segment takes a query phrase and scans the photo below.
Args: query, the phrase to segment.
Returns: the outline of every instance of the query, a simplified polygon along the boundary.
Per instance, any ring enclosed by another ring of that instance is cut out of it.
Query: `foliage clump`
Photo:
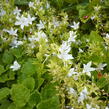
[[[108,17],[108,0],[102,1],[104,0],[55,0],[57,1],[51,0],[15,0],[11,0],[7,1],[3,0],[0,4],[0,44],[0,109],[108,109],[109,97],[109,60],[109,31],[108,24],[109,26]]]

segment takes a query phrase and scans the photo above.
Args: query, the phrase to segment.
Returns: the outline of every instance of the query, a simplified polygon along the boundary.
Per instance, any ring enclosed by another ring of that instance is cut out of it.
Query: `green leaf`
[[[91,16],[92,10],[89,4],[87,2],[85,3],[87,4],[83,3],[79,5],[77,5],[77,9],[79,13],[79,18],[81,18],[81,21],[85,23],[86,23],[89,18],[90,14]],[[84,19],[84,16],[88,16],[88,18],[86,19]],[[85,29],[87,29],[86,27]]]
[[[5,82],[9,80],[14,80],[15,78],[15,72],[11,71],[12,72],[7,72],[1,75],[0,78],[0,82],[4,83]]]
[[[23,53],[23,52],[22,48],[13,48],[12,50],[11,48],[11,53],[17,58],[18,58],[22,57]]]
[[[33,107],[32,107],[27,104],[27,105],[21,108],[22,109],[33,109]],[[18,109],[19,109],[19,108],[18,107]]]
[[[86,15],[87,15],[87,11],[83,9],[80,9],[79,12],[79,17],[81,18]]]
[[[11,95],[12,99],[17,107],[22,107],[28,102],[30,95],[30,90],[25,87],[24,85],[20,84],[15,84],[17,85],[13,85],[11,91]]]
[[[1,100],[6,97],[10,94],[10,89],[8,88],[1,88],[0,91],[0,100]]]
[[[33,75],[36,71],[36,65],[34,63],[33,65],[34,59],[28,59],[27,62],[25,62],[21,70],[22,73],[24,74],[25,78]]]
[[[33,107],[35,106],[41,101],[40,94],[36,89],[31,95],[29,100],[28,104]]]
[[[6,50],[3,55],[2,59],[3,63],[7,64],[11,64],[12,63],[14,59],[12,54],[10,54],[12,53]]]
[[[21,108],[17,108],[15,104],[13,103],[11,103],[8,108],[9,109],[19,109]]]
[[[8,108],[10,104],[10,102],[6,99],[4,99],[0,102],[1,106],[0,104],[0,109],[8,109]],[[11,107],[11,109],[12,109],[12,108]]]
[[[44,100],[38,104],[37,109],[60,109],[59,106],[59,98],[57,97],[53,97],[53,98],[46,100]]]
[[[91,32],[89,36],[90,41],[93,42],[97,42],[102,43],[103,41],[102,37],[99,35],[97,31],[91,31]]]
[[[51,84],[51,83],[47,85],[43,88],[45,89],[42,89],[41,93],[41,97],[43,101],[44,100],[54,97],[55,95],[56,97],[57,91],[55,87],[55,84]]]
[[[26,78],[22,83],[23,85],[32,91],[33,90],[35,86],[35,82],[34,78],[30,77],[28,78]]]
[[[18,107],[13,103],[12,102],[8,108],[9,109],[34,109],[28,105],[27,105],[23,107]]]
[[[5,72],[4,66],[0,65],[0,75]]]

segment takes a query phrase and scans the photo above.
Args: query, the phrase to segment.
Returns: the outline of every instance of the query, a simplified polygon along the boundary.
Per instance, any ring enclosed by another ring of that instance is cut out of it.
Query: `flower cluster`
[[[24,26],[30,26],[28,25],[33,23],[31,22],[35,20],[35,17],[31,17],[28,13],[28,17],[24,17],[23,14],[20,18],[19,16],[16,17],[17,21],[16,20],[15,25],[20,25],[21,29],[24,29]]]

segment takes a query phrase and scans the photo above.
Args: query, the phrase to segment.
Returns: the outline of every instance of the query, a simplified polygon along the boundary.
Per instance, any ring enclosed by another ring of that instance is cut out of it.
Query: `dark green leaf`
[[[97,31],[92,31],[90,34],[89,38],[91,42],[97,42],[102,43],[103,39],[102,38],[98,33]]]
[[[15,48],[11,49],[12,54],[17,58],[18,58],[22,57],[23,53],[22,48]]]
[[[0,100],[6,97],[7,97],[8,94],[9,96],[10,92],[9,88],[3,88],[1,89],[0,90]]]
[[[41,94],[42,100],[45,100],[53,97],[56,96],[57,92],[57,91],[54,84],[48,84],[48,85],[43,88],[45,89],[42,89]]]
[[[25,62],[21,70],[21,71],[24,75],[25,77],[32,76],[36,71],[36,65],[34,63],[33,65],[34,59],[30,59],[28,60],[26,61],[28,62]]]
[[[4,99],[0,102],[1,106],[0,104],[0,109],[8,109],[8,108],[10,104],[10,102],[6,99]],[[11,107],[11,109],[12,109],[12,108]]]
[[[37,109],[60,109],[59,106],[59,98],[57,97],[53,97],[53,98],[46,100],[43,101],[38,104]]]
[[[13,103],[9,105],[8,109],[18,109],[14,103]]]
[[[0,75],[4,72],[5,72],[4,66],[0,65]]]
[[[11,93],[12,99],[17,107],[22,107],[28,102],[30,95],[30,90],[25,87],[24,85],[20,84],[15,84],[17,85],[13,85],[11,91]]]
[[[11,64],[14,59],[12,54],[10,53],[12,52],[6,51],[5,51],[2,58],[3,63],[7,64]]]
[[[29,103],[30,106],[34,107],[35,106],[41,101],[40,94],[36,89],[31,95],[28,103]]]
[[[28,78],[26,78],[22,83],[23,85],[32,91],[33,90],[35,86],[35,82],[34,78],[30,77]]]
[[[15,78],[15,72],[11,71],[12,72],[7,72],[1,75],[0,78],[0,82],[4,83],[5,82],[9,80],[14,80]]]

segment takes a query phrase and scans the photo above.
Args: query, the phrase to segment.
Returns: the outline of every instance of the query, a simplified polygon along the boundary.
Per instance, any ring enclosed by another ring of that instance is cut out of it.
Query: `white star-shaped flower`
[[[73,22],[73,25],[69,26],[75,30],[77,30],[79,27],[80,22],[76,23],[77,22]]]
[[[92,106],[88,104],[86,104],[86,108],[88,109],[92,109]]]
[[[96,11],[99,11],[101,7],[99,6],[98,6],[94,7],[95,12]]]
[[[109,109],[109,107],[105,107],[105,109]]]
[[[81,103],[86,99],[87,99],[88,91],[86,87],[80,92],[80,95],[78,99],[78,103],[82,102]]]
[[[0,16],[4,16],[6,13],[6,11],[2,9],[1,8],[0,15]]]
[[[33,7],[31,8],[36,8],[34,6],[34,2],[29,2],[29,4],[28,4],[30,8]]]
[[[74,59],[71,54],[63,54],[65,53],[61,54],[63,53],[56,55],[59,56],[57,57],[66,61],[72,59]]]
[[[76,69],[72,68],[71,68],[67,76],[70,77],[73,75],[78,74],[78,72],[73,71]]]
[[[28,40],[31,42],[38,41],[36,36],[31,36],[33,37],[29,37]]]
[[[13,48],[17,48],[19,45],[23,45],[23,42],[22,41],[18,41],[16,37],[11,43],[10,46]]]
[[[94,20],[95,18],[95,16],[93,16],[92,15],[91,20]]]
[[[52,22],[52,23],[54,27],[55,28],[59,26],[60,25],[60,21],[58,21],[54,18]]]
[[[63,42],[60,48],[59,49],[60,52],[62,53],[66,53],[70,52],[71,48],[69,43],[67,41],[63,41]]]
[[[33,21],[37,18],[33,17],[32,17],[28,14],[27,20],[28,24],[32,24],[32,20]]]
[[[38,38],[37,36],[37,41],[39,41],[40,39],[44,39],[47,43],[48,41],[46,34],[42,31],[39,31],[37,34]]]
[[[19,9],[17,8],[19,7],[16,7],[13,12],[14,15],[20,15],[21,10]]]
[[[19,62],[15,61],[14,61],[13,65],[9,67],[14,71],[16,71],[20,69],[21,65],[17,63]]]
[[[107,64],[104,64],[100,63],[96,69],[97,70],[103,70],[104,68],[105,66],[106,68]]]
[[[15,31],[12,27],[10,30],[4,29],[2,30],[6,32],[7,32],[11,35],[13,35],[17,36],[17,28]]]
[[[71,54],[67,54],[70,52],[71,48],[68,42],[64,41],[59,49],[60,54],[56,55],[59,56],[57,57],[66,61],[72,59],[74,59],[72,55]]]
[[[106,37],[108,40],[109,38],[109,34],[107,32]]]
[[[15,25],[20,25],[21,29],[25,28],[24,27],[24,26],[28,26],[28,22],[27,18],[22,15],[21,17],[18,16],[16,17],[17,21],[16,20]]]
[[[76,32],[72,31],[69,32],[70,36],[68,40],[68,42],[75,42],[76,41],[75,38],[77,37]]]
[[[90,61],[89,63],[85,64],[83,64],[84,68],[83,69],[83,73],[85,73],[89,76],[91,76],[91,73],[90,72],[95,70],[96,69],[91,67],[92,62]]]
[[[32,42],[29,44],[28,45],[29,47],[33,49],[34,48],[36,47],[36,44]]]
[[[29,41],[31,42],[40,41],[40,39],[44,39],[47,43],[48,41],[46,34],[42,31],[38,31],[36,35],[32,35],[34,36],[28,38]]]
[[[38,28],[40,30],[45,28],[44,24],[45,24],[45,22],[43,23],[40,19],[40,23],[36,25]]]
[[[83,53],[84,52],[80,47],[79,49],[79,53]]]
[[[50,5],[47,1],[46,6],[47,9],[50,8]]]
[[[69,88],[69,94],[73,94],[74,96],[78,94],[77,93],[75,89],[73,88]]]

